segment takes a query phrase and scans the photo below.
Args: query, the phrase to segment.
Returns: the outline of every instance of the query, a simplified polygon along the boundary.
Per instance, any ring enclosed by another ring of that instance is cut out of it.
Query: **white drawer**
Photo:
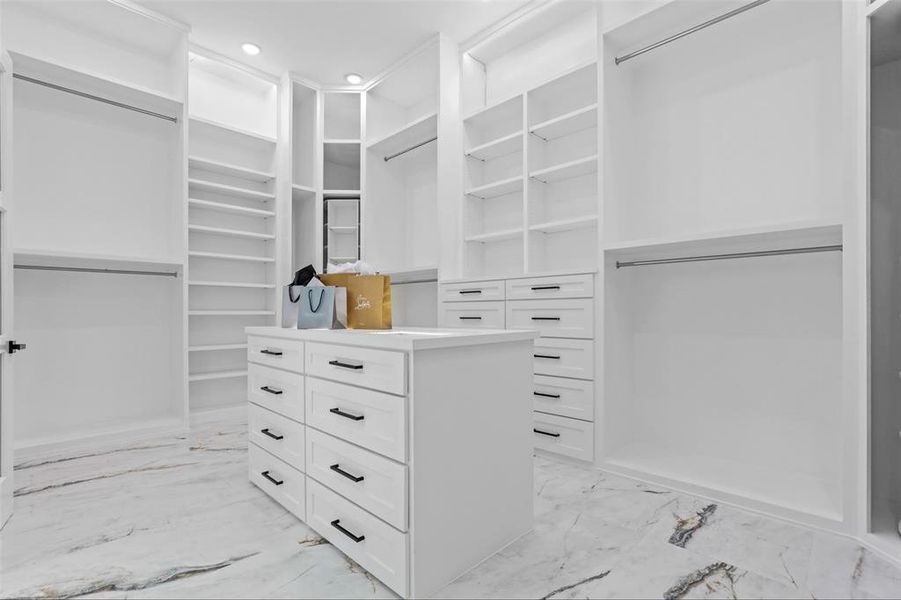
[[[507,301],[506,306],[506,323],[508,329],[531,329],[538,330],[541,336],[589,339],[594,338],[594,305],[592,299],[563,299],[561,300],[527,300]]]
[[[400,397],[317,379],[309,378],[306,383],[306,416],[308,425],[345,440],[402,462],[406,461],[406,398]]]
[[[594,342],[590,340],[539,338],[534,341],[533,358],[533,370],[536,374],[592,380],[594,376]]]
[[[249,407],[248,423],[249,427],[249,440],[255,444],[281,459],[300,471],[305,471],[305,445],[304,434],[305,426],[283,416],[251,403]]]
[[[493,301],[491,302],[444,302],[439,305],[439,327],[456,328],[468,328],[505,329],[505,303],[501,301]]]
[[[249,466],[249,480],[300,519],[306,522],[306,479],[304,474],[252,443],[249,446],[248,462]]]
[[[594,278],[592,274],[581,274],[577,275],[566,275],[554,277],[546,277],[506,280],[506,299],[533,299],[556,298],[590,298],[594,296]]]
[[[306,369],[308,374],[332,380],[396,394],[406,394],[406,355],[402,352],[398,352],[320,343],[308,343],[306,350]]]
[[[593,461],[594,428],[593,423],[540,413],[534,413],[533,422],[534,443],[536,448],[586,461]]]
[[[311,428],[307,436],[307,474],[338,493],[403,531],[407,531],[407,467],[385,457],[368,451]]]
[[[248,363],[248,397],[249,401],[299,422],[304,422],[304,376],[299,374]]]
[[[533,375],[533,407],[535,411],[590,421],[594,420],[594,382],[565,378]]]
[[[480,301],[497,300],[505,300],[505,285],[503,280],[497,280],[495,281],[486,281],[455,283],[439,283],[439,289],[438,296],[440,302]]]
[[[247,358],[249,362],[285,369],[298,373],[304,373],[303,346],[302,341],[271,337],[248,336]]]
[[[308,524],[337,548],[401,596],[407,597],[407,536],[312,479],[308,479],[307,491]]]

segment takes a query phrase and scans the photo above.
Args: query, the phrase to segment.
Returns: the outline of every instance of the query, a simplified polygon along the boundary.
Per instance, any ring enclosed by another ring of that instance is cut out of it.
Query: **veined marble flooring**
[[[182,598],[393,598],[393,593],[246,481],[246,424],[240,410],[199,418],[190,434],[161,436],[128,444],[97,444],[17,465],[15,514],[0,534],[0,593],[1,597]],[[802,598],[901,598],[901,570],[850,540],[793,525],[594,470],[536,458],[535,530],[443,590],[439,596],[451,598]]]

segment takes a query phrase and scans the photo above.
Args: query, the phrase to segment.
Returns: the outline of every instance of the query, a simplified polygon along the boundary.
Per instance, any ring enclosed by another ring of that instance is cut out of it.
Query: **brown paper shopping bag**
[[[361,275],[353,273],[320,275],[320,280],[327,286],[343,287],[347,289],[347,328],[352,329],[392,329],[392,315],[390,277],[383,275]]]

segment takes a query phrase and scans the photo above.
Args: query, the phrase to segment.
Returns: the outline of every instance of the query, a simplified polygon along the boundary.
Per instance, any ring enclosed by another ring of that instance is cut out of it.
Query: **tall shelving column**
[[[322,117],[323,142],[322,149],[323,254],[321,267],[325,272],[328,263],[352,262],[360,258],[363,243],[359,223],[362,214],[364,158],[362,150],[363,128],[363,117],[365,110],[365,95],[357,91],[332,90],[323,92]]]

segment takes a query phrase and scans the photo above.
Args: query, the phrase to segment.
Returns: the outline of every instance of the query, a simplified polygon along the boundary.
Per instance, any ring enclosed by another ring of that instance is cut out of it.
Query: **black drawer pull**
[[[268,386],[263,386],[259,388],[261,390],[268,393],[275,395],[279,395],[283,393],[283,390],[272,388]]]
[[[480,290],[460,290],[458,293],[462,295],[473,294],[481,294],[482,290],[478,289]]]
[[[271,350],[267,348],[260,351],[260,353],[273,356],[282,356],[283,352],[279,350]]]
[[[335,520],[331,521],[331,525],[351,539],[356,543],[361,542],[366,539],[364,535],[357,536],[352,533],[340,525],[340,519]]]
[[[340,468],[339,464],[334,464],[329,467],[330,469],[352,481],[358,483],[364,480],[364,476],[355,476],[345,471]]]
[[[534,390],[533,395],[543,397],[558,399],[561,397],[559,394],[552,394],[541,392],[535,391]]]
[[[546,285],[544,286],[533,286],[532,285],[531,290],[535,291],[546,290],[557,290],[561,289],[559,285]]]
[[[536,321],[559,321],[562,319],[559,317],[531,317],[531,320]]]
[[[559,356],[549,355],[537,354],[533,354],[534,359],[535,358],[548,359],[560,360],[562,358]]]
[[[338,360],[332,360],[327,363],[330,365],[344,368],[356,370],[360,370],[364,368],[364,364],[354,364],[342,362]]]
[[[360,421],[364,419],[364,415],[355,415],[342,411],[340,408],[337,407],[329,409],[330,413],[334,414],[356,421]]]
[[[282,435],[273,434],[268,428],[261,429],[261,433],[275,440],[281,440],[285,437]]]
[[[268,470],[261,473],[262,476],[271,482],[275,485],[278,486],[282,485],[285,481],[280,481],[275,479],[271,476],[270,475]]]
[[[480,320],[483,318],[480,316],[460,316],[459,319],[462,320]]]
[[[561,433],[554,433],[541,430],[537,429],[538,428],[533,428],[533,432],[536,433],[547,436],[552,437],[556,437],[554,438],[560,437]]]

